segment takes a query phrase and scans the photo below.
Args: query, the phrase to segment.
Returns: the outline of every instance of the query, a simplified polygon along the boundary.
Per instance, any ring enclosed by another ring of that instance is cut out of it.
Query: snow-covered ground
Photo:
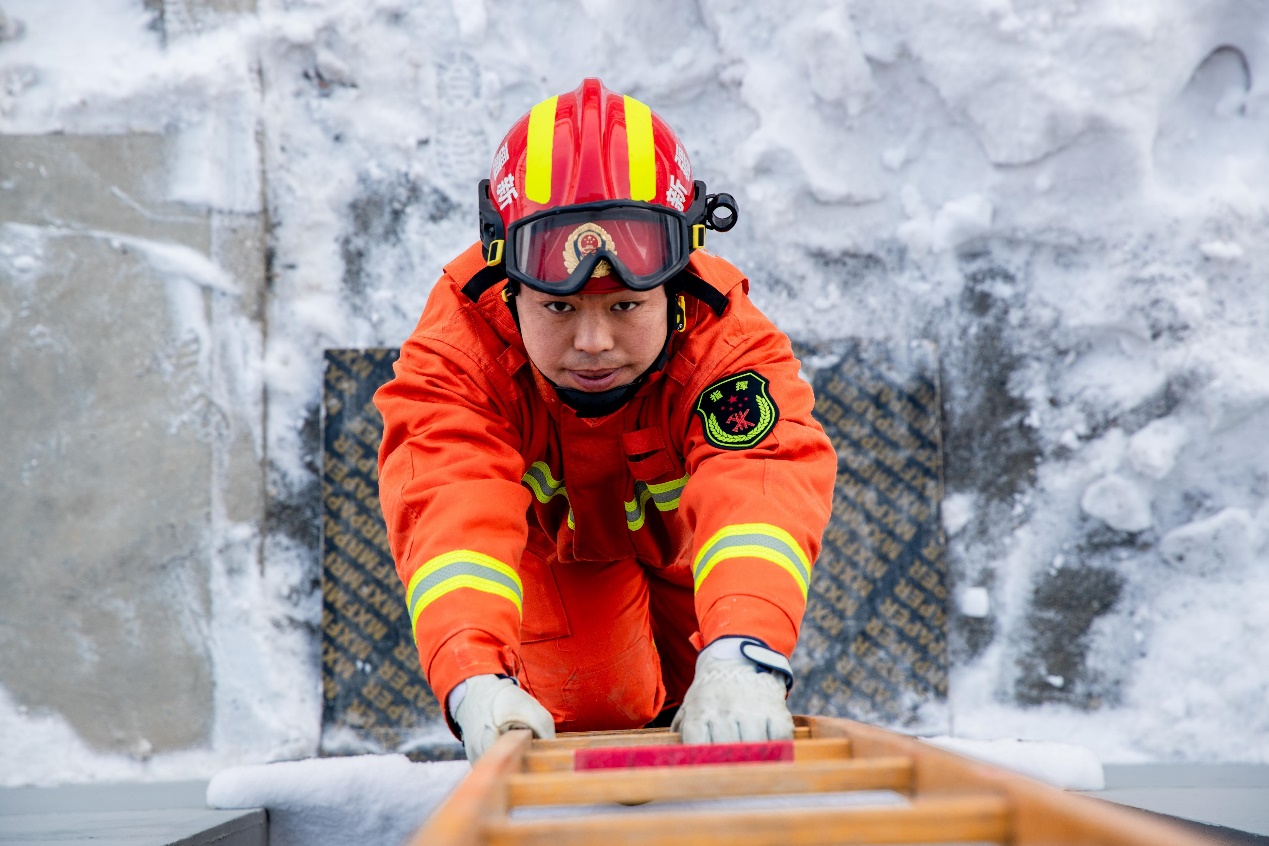
[[[218,772],[207,787],[207,804],[214,808],[267,808],[269,812],[269,842],[271,846],[354,846],[371,842],[390,844],[405,843],[471,769],[466,761],[412,764],[404,755],[363,755],[234,767]],[[937,736],[929,741],[958,754],[1001,766],[1064,789],[1100,791],[1105,785],[1102,767],[1091,751],[1071,744],[1009,740],[979,741]],[[669,802],[630,807],[607,804],[573,806],[522,806],[512,809],[511,819],[526,820],[606,813],[641,813],[649,811],[708,810],[712,811],[906,804],[908,798],[887,789]]]
[[[955,736],[1073,741],[1109,760],[1269,761],[1269,291],[1263,276],[1269,261],[1269,5],[1255,0],[1019,0],[798,2],[557,0],[522,4],[481,0],[260,0],[257,15],[197,15],[198,3],[168,1],[165,43],[141,0],[0,0],[23,34],[0,42],[0,133],[165,131],[181,142],[171,199],[225,209],[247,209],[260,188],[254,145],[258,127],[274,254],[264,350],[238,377],[266,385],[270,486],[306,509],[323,347],[397,346],[413,326],[442,264],[475,238],[475,189],[504,130],[534,103],[594,75],[653,106],[684,138],[700,179],[739,198],[740,224],[710,246],[750,273],[755,300],[795,338],[932,338],[940,344],[947,423],[945,527],[960,613],[954,615],[950,709]],[[313,754],[318,742],[318,670],[312,645],[292,636],[254,642],[269,653],[246,661],[233,637],[214,642],[218,708],[249,700],[268,668],[268,700],[218,717],[212,748],[135,760],[94,753],[54,714],[27,714],[0,690],[0,783],[206,776],[225,766]],[[266,571],[220,582],[213,628],[319,618],[315,552],[280,533],[267,539]]]

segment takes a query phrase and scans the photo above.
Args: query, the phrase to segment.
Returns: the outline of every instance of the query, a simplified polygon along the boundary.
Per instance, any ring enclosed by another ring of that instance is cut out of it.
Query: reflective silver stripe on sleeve
[[[465,561],[456,562],[442,566],[421,580],[415,585],[408,602],[409,608],[413,611],[417,602],[433,588],[454,577],[469,576],[502,585],[523,602],[523,592],[520,585],[515,580],[493,568],[475,562]]]
[[[668,512],[678,508],[680,499],[689,477],[684,477],[667,483],[649,484],[641,480],[635,482],[635,499],[625,503],[625,514],[629,529],[634,532],[644,525],[646,504],[650,499],[660,512]]]
[[[635,481],[635,500],[625,503],[625,513],[627,522],[633,527],[641,525],[646,501],[654,496],[643,481]]]
[[[748,533],[725,536],[715,541],[697,556],[698,565],[693,573],[699,579],[700,572],[709,565],[718,553],[726,549],[739,546],[761,546],[776,552],[792,566],[801,575],[803,585],[810,583],[810,574],[802,562],[800,553],[781,539],[760,533]]]

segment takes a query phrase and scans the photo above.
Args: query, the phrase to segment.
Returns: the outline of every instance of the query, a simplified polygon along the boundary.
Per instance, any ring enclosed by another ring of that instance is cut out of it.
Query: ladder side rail
[[[1119,846],[1195,846],[1206,842],[1182,827],[1130,809],[1067,792],[1016,773],[964,757],[907,736],[865,724],[839,718],[811,717],[808,721],[813,737],[848,736],[857,757],[910,755],[915,768],[913,785],[916,797],[988,790],[1007,796],[1013,808],[1015,845],[1020,846],[1061,843],[1084,844],[1115,844]]]
[[[521,768],[533,735],[525,728],[506,733],[498,738],[431,817],[411,838],[408,846],[475,846],[484,842],[482,832],[487,825],[499,819],[505,819],[507,808],[507,778]]]

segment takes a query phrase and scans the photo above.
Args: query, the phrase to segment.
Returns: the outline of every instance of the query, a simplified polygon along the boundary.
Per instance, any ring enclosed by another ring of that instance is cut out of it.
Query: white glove
[[[468,760],[473,763],[490,747],[499,736],[513,729],[529,728],[537,738],[555,738],[554,720],[550,712],[532,696],[519,688],[515,680],[491,674],[472,676],[456,687],[449,697],[450,712],[460,728]]]
[[[715,641],[699,653],[694,679],[672,724],[672,730],[680,732],[683,743],[688,744],[792,739],[794,726],[785,700],[792,681],[792,672],[787,659],[755,639],[729,636]]]

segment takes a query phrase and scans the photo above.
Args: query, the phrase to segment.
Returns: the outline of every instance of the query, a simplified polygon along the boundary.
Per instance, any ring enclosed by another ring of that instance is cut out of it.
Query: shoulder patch
[[[779,409],[768,393],[768,380],[753,371],[749,370],[719,380],[702,391],[694,409],[701,419],[706,440],[712,445],[721,449],[736,450],[747,449],[761,442],[773,429],[779,418]]]

